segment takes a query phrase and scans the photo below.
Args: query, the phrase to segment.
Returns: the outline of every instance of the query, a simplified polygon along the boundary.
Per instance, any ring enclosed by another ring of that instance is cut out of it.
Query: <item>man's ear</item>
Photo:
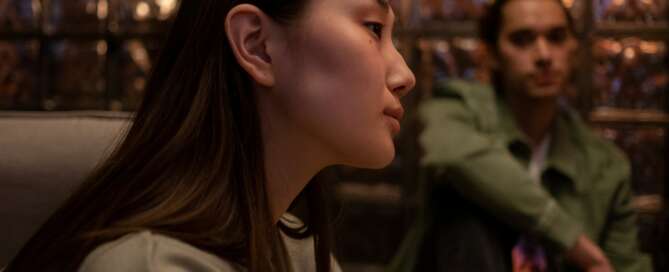
[[[226,17],[225,23],[226,33],[231,49],[241,67],[260,85],[267,87],[272,87],[275,83],[275,77],[272,68],[272,60],[267,50],[267,45],[272,21],[265,13],[255,6],[248,4],[241,4],[232,8]]]

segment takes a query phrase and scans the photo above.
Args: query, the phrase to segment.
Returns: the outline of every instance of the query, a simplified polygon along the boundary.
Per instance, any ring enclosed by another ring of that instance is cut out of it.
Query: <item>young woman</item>
[[[320,185],[309,181],[320,171],[330,165],[341,164],[369,168],[385,167],[395,156],[392,136],[398,132],[403,112],[399,99],[412,89],[415,78],[392,43],[391,35],[394,15],[386,0],[183,0],[178,16],[148,85],[146,95],[122,144],[42,227],[7,268],[6,272],[23,271],[289,271],[328,271],[339,267],[331,261],[327,238],[328,227],[319,208]],[[303,190],[309,206],[306,227],[284,213]]]

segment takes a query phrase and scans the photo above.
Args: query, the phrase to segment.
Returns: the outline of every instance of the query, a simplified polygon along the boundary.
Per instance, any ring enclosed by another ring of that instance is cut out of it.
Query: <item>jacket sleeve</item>
[[[617,180],[618,187],[615,191],[612,202],[612,206],[607,221],[607,229],[601,242],[603,250],[617,271],[628,272],[633,272],[652,271],[650,259],[647,255],[642,253],[639,248],[638,239],[637,219],[634,207],[632,205],[632,194],[630,186],[629,164],[622,157],[609,165],[611,166],[604,170],[605,179],[613,180]],[[615,158],[620,156],[612,156]]]
[[[432,182],[447,182],[463,195],[487,210],[504,222],[517,229],[536,233],[557,250],[565,250],[571,247],[582,232],[580,223],[571,218],[541,186],[530,178],[529,174],[513,157],[503,144],[489,133],[483,132],[479,126],[474,113],[460,96],[433,99],[426,102],[420,107],[420,116],[425,128],[419,140],[425,153],[421,163],[423,167],[438,169],[436,177]]]

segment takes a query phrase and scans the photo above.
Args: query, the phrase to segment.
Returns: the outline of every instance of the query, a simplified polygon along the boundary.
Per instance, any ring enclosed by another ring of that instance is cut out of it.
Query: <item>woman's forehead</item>
[[[385,12],[391,11],[391,7],[388,0],[310,0],[312,1],[319,2],[322,4],[326,4],[326,6],[335,5],[340,7],[356,9],[373,9]]]

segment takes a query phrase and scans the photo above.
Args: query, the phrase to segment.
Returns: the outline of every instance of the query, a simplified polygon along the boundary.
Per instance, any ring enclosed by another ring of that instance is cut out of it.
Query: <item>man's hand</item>
[[[614,270],[609,261],[599,247],[584,235],[581,235],[574,246],[566,252],[566,257],[569,262],[588,272],[613,272]]]

